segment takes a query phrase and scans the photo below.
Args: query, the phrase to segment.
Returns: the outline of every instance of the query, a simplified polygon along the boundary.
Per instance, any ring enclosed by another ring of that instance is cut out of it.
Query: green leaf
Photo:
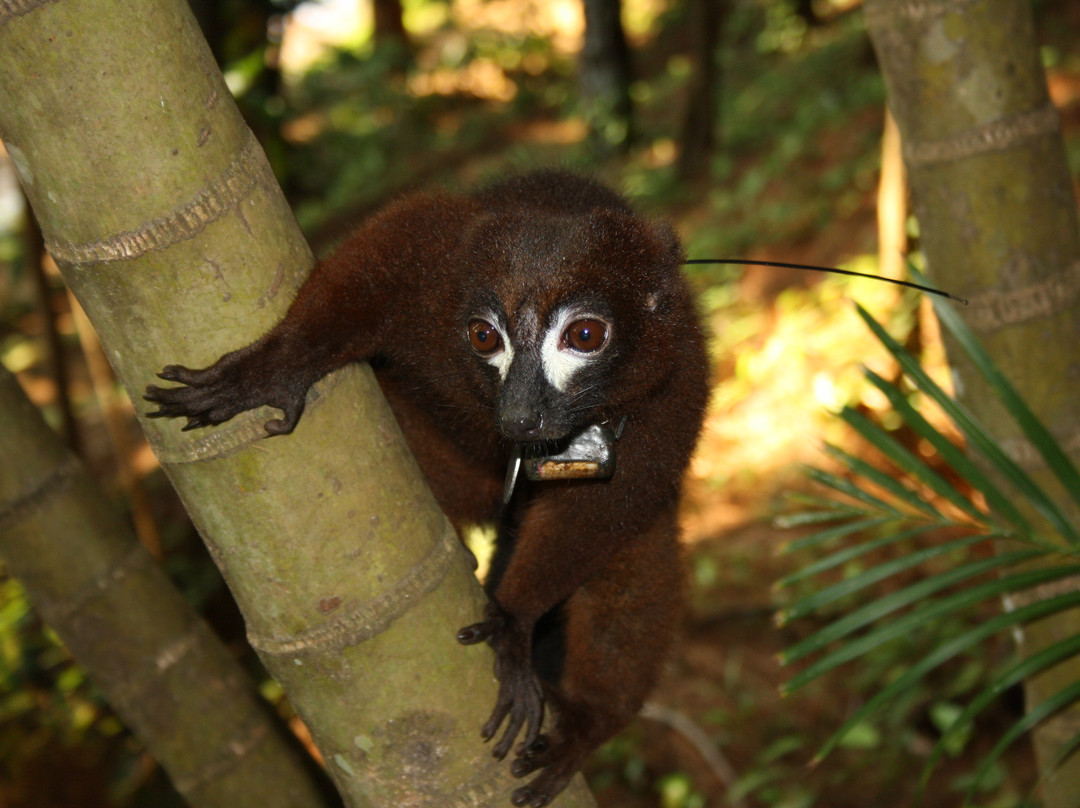
[[[784,664],[800,659],[823,649],[834,642],[894,612],[924,600],[933,594],[949,587],[994,571],[1030,561],[1043,555],[1040,550],[1022,550],[982,559],[959,566],[940,574],[919,581],[903,589],[873,600],[786,649],[779,657]]]
[[[914,631],[929,621],[971,607],[988,599],[1080,573],[1080,565],[1069,564],[1043,569],[1030,570],[965,589],[939,600],[930,602],[843,645],[835,651],[807,667],[784,685],[783,692],[790,693],[827,672],[884,644]],[[995,626],[1012,625],[1014,616],[1025,612],[1022,608],[980,624],[963,636],[980,635],[987,626]],[[1080,601],[1080,593],[1071,593],[1066,596]],[[1058,603],[1059,598],[1038,603]],[[881,692],[891,692],[892,686]],[[896,681],[905,681],[903,676]],[[1032,604],[1028,609],[1040,604]]]
[[[944,516],[928,501],[896,478],[861,459],[831,444],[826,444],[826,452],[843,462],[851,472],[883,489],[901,502],[933,518],[944,521]],[[921,468],[926,469],[926,465],[922,464]]]
[[[877,510],[897,516],[905,516],[902,512],[889,503],[873,495],[858,487],[850,481],[844,478],[817,468],[808,468],[807,473],[810,478],[822,484],[868,505]]]
[[[951,727],[939,738],[923,771],[919,791],[920,798],[933,769],[955,741],[955,734],[967,732],[978,714],[995,701],[1008,689],[1068,658],[1080,653],[1080,635],[1072,635],[1022,660],[994,676],[988,685],[960,713]]]
[[[825,498],[815,494],[797,491],[792,491],[785,494],[785,499],[791,502],[810,507],[837,512],[862,512],[862,510],[850,504],[841,502],[835,499]]]
[[[1062,595],[1035,602],[980,623],[956,638],[942,644],[921,660],[909,668],[893,682],[874,695],[843,724],[825,743],[815,757],[815,763],[825,757],[852,727],[863,721],[888,701],[910,690],[927,673],[965,650],[997,633],[1021,624],[1048,616],[1080,605],[1080,592],[1071,592]],[[905,624],[904,631],[910,631],[921,622],[952,610],[953,603],[946,609],[945,604],[947,600],[968,601],[975,590],[989,591],[1000,582],[995,582],[991,585],[985,585],[944,600],[927,609],[914,612],[890,624],[890,628]],[[1032,573],[1022,573],[1011,577],[1014,581]],[[1070,575],[1080,572],[1080,568],[1071,565]],[[1008,744],[1003,740],[999,747],[1003,750]],[[1077,693],[1080,696],[1080,683],[1076,683]],[[1017,727],[1031,717],[1030,713]],[[1021,587],[1011,586],[1009,592]],[[984,766],[993,761],[986,759]]]
[[[939,528],[940,524],[919,525],[908,530],[893,532],[875,540],[856,544],[843,548],[800,569],[778,581],[777,586],[784,587],[796,582],[842,565],[871,552]],[[875,522],[879,523],[883,520],[867,520],[867,524],[873,527]]]
[[[1004,517],[1022,534],[1032,534],[1031,525],[1012,502],[966,454],[937,430],[916,410],[899,390],[872,371],[866,370],[866,378],[888,397],[893,407],[916,433],[928,440],[953,470],[966,479],[969,483],[983,494],[991,508]]]
[[[877,748],[881,745],[882,737],[880,730],[870,722],[861,722],[851,728],[839,744],[843,748],[866,750]]]
[[[782,623],[806,615],[828,604],[849,596],[887,578],[939,556],[984,540],[988,537],[979,535],[931,546],[895,559],[891,559],[844,580],[809,595],[793,604],[781,613]]]
[[[837,539],[862,531],[870,530],[881,525],[896,521],[896,517],[889,515],[855,520],[830,527],[782,545],[781,552],[788,553],[798,551],[828,543]]]
[[[880,451],[902,471],[913,476],[944,499],[979,522],[985,524],[987,519],[964,494],[940,476],[923,461],[914,455],[881,428],[853,409],[845,408],[839,415],[865,439]]]
[[[846,507],[833,507],[827,510],[805,511],[796,512],[780,515],[774,519],[774,526],[783,529],[789,529],[809,525],[833,522],[859,515],[863,515],[866,511],[844,506]],[[830,504],[836,505],[835,501],[826,501]],[[821,501],[813,503],[821,506]]]
[[[919,388],[937,403],[963,432],[971,444],[982,453],[1000,475],[1009,481],[1054,527],[1057,532],[1072,544],[1080,543],[1080,536],[1053,500],[1002,450],[998,444],[977,422],[964,407],[942,390],[923,369],[917,360],[894,339],[862,307],[857,305],[859,314],[879,339],[895,357],[905,372]],[[1026,532],[1031,532],[1028,526],[1025,530],[1017,520],[1019,513],[1007,499],[995,496],[996,502],[991,504]],[[984,491],[989,502],[991,497]]]
[[[990,385],[1054,474],[1076,504],[1080,506],[1080,473],[1049,432],[1027,406],[1022,398],[985,351],[973,333],[957,314],[954,308],[943,301],[934,301],[935,313],[961,346]]]
[[[950,740],[940,745],[951,756],[955,756],[962,752],[973,734],[973,728],[970,722],[966,723],[960,719],[964,711],[960,705],[946,701],[938,701],[931,705],[929,712],[930,720],[939,731]]]

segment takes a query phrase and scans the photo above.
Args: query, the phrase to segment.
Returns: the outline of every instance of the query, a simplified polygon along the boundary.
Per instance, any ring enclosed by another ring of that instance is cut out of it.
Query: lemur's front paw
[[[458,634],[458,640],[464,644],[473,644],[488,640],[496,652],[495,673],[499,681],[499,691],[495,706],[481,733],[484,740],[490,740],[495,736],[503,722],[508,720],[507,727],[492,751],[495,758],[504,759],[522,729],[527,730],[519,751],[532,746],[538,739],[543,716],[544,706],[542,690],[531,664],[531,628],[518,625],[515,619],[492,602],[485,611],[485,621],[465,627]]]
[[[178,365],[167,365],[158,375],[162,380],[179,382],[181,386],[164,388],[153,385],[147,386],[143,399],[158,405],[158,410],[147,413],[148,417],[183,417],[187,419],[183,431],[222,423],[242,412],[265,404],[283,410],[284,418],[267,421],[264,426],[269,435],[286,434],[293,431],[303,412],[308,384],[306,379],[296,379],[267,365],[253,345],[225,355],[210,367],[198,370]]]
[[[201,370],[197,370],[178,365],[167,365],[158,375],[162,380],[179,382],[184,386],[165,388],[148,384],[143,398],[159,406],[158,410],[146,414],[150,417],[186,417],[185,431],[204,426],[218,424],[234,416],[238,411],[230,400],[228,385],[216,366]]]

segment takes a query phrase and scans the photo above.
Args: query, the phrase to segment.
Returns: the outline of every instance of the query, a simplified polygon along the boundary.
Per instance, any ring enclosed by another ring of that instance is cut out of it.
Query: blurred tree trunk
[[[12,375],[0,366],[0,529],[0,554],[25,588],[36,608],[90,675],[123,720],[145,744],[192,808],[285,808],[335,805],[333,791],[270,712],[243,669],[174,587],[86,471],[43,420]]]
[[[985,0],[977,3],[895,2],[865,0],[867,23],[887,82],[890,105],[899,125],[926,260],[936,285],[970,299],[971,305],[959,311],[1009,378],[1075,461],[1080,461],[1080,377],[1076,364],[1076,347],[1080,342],[1080,247],[1076,206],[1062,142],[1058,114],[1049,101],[1029,4],[1020,0]],[[958,393],[1009,454],[1042,484],[1052,476],[959,351],[950,353]],[[1034,733],[1037,756],[1049,778],[1045,786],[1047,807],[1075,806],[1080,789],[1080,757],[1076,756],[1054,776],[1045,770],[1062,743],[1080,733],[1080,707],[1073,707]],[[1024,653],[1033,653],[1053,640],[1080,632],[1080,614],[1069,613],[1026,627],[1020,636]],[[1030,705],[1080,678],[1080,660],[1074,660],[1025,683]],[[1029,600],[1048,596],[1048,592],[1032,591]]]
[[[401,76],[410,66],[413,59],[412,43],[404,24],[401,0],[372,0],[373,7],[374,29],[373,35],[376,48],[381,53],[392,73]]]
[[[62,430],[67,444],[74,454],[80,455],[82,451],[82,440],[70,396],[70,372],[68,359],[57,323],[58,314],[53,303],[54,291],[46,270],[46,257],[40,230],[33,215],[27,210],[25,214],[25,223],[22,231],[25,260],[33,276],[44,322],[49,353],[50,373],[57,389],[57,400],[61,415]]]
[[[130,414],[127,399],[116,387],[116,379],[104,353],[97,335],[77,300],[68,292],[67,297],[98,407],[101,412],[117,470],[116,477],[130,511],[136,537],[155,559],[163,560],[164,552],[159,528],[153,514],[150,500],[141,477],[134,465],[134,450],[129,436]]]
[[[461,648],[455,630],[479,618],[484,598],[456,537],[424,486],[369,370],[353,365],[316,384],[302,425],[290,436],[264,440],[268,410],[249,413],[218,429],[189,433],[173,422],[143,420],[143,426],[244,613],[249,639],[308,726],[347,805],[505,805],[515,782],[477,737],[496,697],[489,650]],[[181,0],[26,0],[0,7],[0,131],[43,231],[47,246],[96,329],[121,382],[136,400],[158,369],[170,361],[200,366],[262,334],[282,315],[313,261],[259,147],[242,121],[186,3]],[[558,804],[580,805],[580,777]]]
[[[582,95],[586,109],[586,115],[594,142],[602,149],[623,148],[630,143],[632,135],[632,104],[630,94],[631,75],[630,52],[621,20],[621,0],[583,0],[585,23],[585,38],[579,66]]]
[[[373,6],[374,28],[374,35],[377,45],[388,41],[397,43],[403,46],[407,46],[409,39],[403,23],[403,12],[400,0],[372,0]]]
[[[707,179],[710,156],[716,143],[716,126],[719,106],[721,77],[717,49],[723,16],[727,13],[727,0],[690,0],[688,17],[693,43],[694,70],[680,137],[680,149],[677,170],[682,180]]]

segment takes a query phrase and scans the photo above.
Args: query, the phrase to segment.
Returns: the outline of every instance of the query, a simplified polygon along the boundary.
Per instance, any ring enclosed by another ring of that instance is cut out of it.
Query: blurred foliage
[[[635,196],[646,210],[676,219],[691,257],[764,257],[849,265],[874,272],[874,212],[884,91],[857,6],[843,0],[730,0],[716,55],[720,89],[717,146],[706,175],[690,185],[677,180],[678,134],[692,74],[686,0],[624,0],[624,22],[634,53],[635,142],[621,155],[602,155],[592,150],[577,87],[580,9],[576,0],[403,0],[408,46],[376,44],[365,15],[310,59],[289,63],[292,31],[282,26],[291,0],[191,0],[243,113],[262,143],[300,221],[318,251],[390,195],[427,182],[463,186],[517,168],[553,164],[590,171]],[[775,695],[783,675],[772,671],[781,636],[768,626],[768,586],[783,566],[771,556],[771,543],[752,531],[746,542],[729,530],[722,541],[701,541],[689,557],[693,608],[686,641],[690,649],[675,665],[670,704],[703,705],[693,716],[738,773],[734,784],[720,784],[694,755],[660,754],[674,747],[672,730],[639,722],[596,754],[589,772],[602,802],[622,807],[696,808],[740,797],[747,806],[873,805],[882,795],[896,795],[917,771],[928,735],[954,725],[960,699],[986,672],[994,649],[971,653],[880,721],[853,726],[837,753],[848,765],[829,774],[804,768],[849,703],[864,698],[875,683],[899,676],[914,654],[959,630],[956,624],[932,623],[861,661],[838,687],[812,683],[782,704]],[[759,283],[752,270],[696,267],[692,275],[714,336],[716,390],[698,458],[688,483],[691,516],[724,506],[755,515],[775,490],[792,482],[793,458],[827,430],[827,412],[850,406],[873,413],[892,429],[887,404],[856,368],[861,361],[886,377],[894,370],[884,352],[874,351],[849,303],[856,297],[895,333],[914,333],[932,367],[943,367],[915,298],[887,286],[833,278],[779,276],[779,283]],[[32,612],[16,582],[0,578],[0,806],[178,806],[177,798],[62,648]],[[58,390],[47,374],[46,321],[26,264],[20,200],[8,172],[0,171],[0,359],[53,419]],[[162,524],[170,572],[189,597],[241,653],[243,631],[220,580],[159,470],[150,472],[148,485]],[[1076,13],[1066,0],[1043,0],[1044,61],[1064,85],[1080,82]],[[68,388],[86,435],[88,463],[110,481],[116,473],[86,371],[79,366]],[[58,279],[50,303],[68,353],[78,354],[78,341]],[[985,805],[1016,806],[1006,783]],[[722,529],[705,516],[699,539],[716,539]],[[1070,136],[1070,165],[1080,172],[1080,139]],[[78,792],[49,789],[66,777],[82,782]],[[273,683],[263,683],[267,698],[289,713]],[[876,761],[870,772],[855,754],[872,749]],[[970,746],[970,738],[953,736],[952,753]],[[789,603],[800,587],[776,596]],[[746,615],[716,623],[711,615]]]

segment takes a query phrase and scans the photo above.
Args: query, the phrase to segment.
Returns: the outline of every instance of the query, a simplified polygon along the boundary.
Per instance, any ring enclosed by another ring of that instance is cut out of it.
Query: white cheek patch
[[[596,354],[585,354],[565,347],[562,343],[562,336],[568,326],[577,320],[592,316],[577,309],[565,309],[560,312],[544,336],[541,346],[541,357],[543,369],[548,382],[559,392],[566,392],[575,373],[593,360]]]
[[[486,362],[496,368],[502,381],[505,381],[514,356],[514,349],[505,328],[500,323],[497,327],[502,343],[502,349],[490,356],[484,357]],[[493,317],[487,317],[484,319],[493,324],[499,321]]]

